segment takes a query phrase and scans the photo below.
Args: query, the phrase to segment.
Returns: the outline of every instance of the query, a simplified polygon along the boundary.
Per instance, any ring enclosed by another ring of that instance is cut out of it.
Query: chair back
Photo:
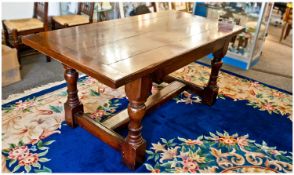
[[[292,24],[292,8],[288,7],[287,7],[284,15],[283,20],[288,23]]]
[[[154,13],[155,12],[157,12],[156,3],[154,2],[152,2],[148,5],[140,5],[131,11],[129,15],[132,16],[140,15],[149,13],[153,12],[150,9],[151,8],[152,8]]]
[[[155,4],[155,2],[151,2],[149,6],[147,7],[149,8],[153,8],[153,12],[157,12],[156,2]]]
[[[89,20],[91,24],[93,21],[94,5],[96,3],[92,2],[79,2],[78,7],[78,14],[80,15],[84,14],[89,16]]]
[[[48,29],[48,2],[34,2],[34,9],[33,18],[37,18],[43,21],[44,23],[44,27],[46,32]]]
[[[145,5],[139,5],[139,6],[135,8],[135,9],[131,11],[129,15],[132,16],[140,15],[144,14],[151,13],[150,9]]]

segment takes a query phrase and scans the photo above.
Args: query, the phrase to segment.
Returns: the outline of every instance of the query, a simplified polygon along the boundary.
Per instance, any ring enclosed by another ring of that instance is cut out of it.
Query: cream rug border
[[[65,83],[65,80],[61,80],[63,81],[58,81],[50,83],[33,88],[26,90],[22,91],[24,92],[9,95],[7,98],[2,100],[2,104],[5,104],[15,100],[21,98],[25,96],[28,96],[34,93],[39,92],[41,91],[52,87],[58,85]],[[78,77],[80,78],[87,75],[83,74],[82,74]]]

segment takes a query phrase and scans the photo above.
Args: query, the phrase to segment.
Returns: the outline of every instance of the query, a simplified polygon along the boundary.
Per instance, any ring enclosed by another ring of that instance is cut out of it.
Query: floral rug
[[[187,172],[191,173],[216,172],[292,172],[292,95],[286,92],[249,79],[226,72],[221,72],[218,82],[220,92],[216,103],[211,107],[201,104],[201,99],[197,96],[188,92],[184,92],[175,98],[169,101],[146,116],[143,121],[143,137],[147,140],[146,162],[135,171],[140,172]],[[66,94],[65,82],[22,97],[2,105],[2,172],[29,172],[33,173],[46,172],[132,172],[122,163],[120,154],[80,127],[73,129],[67,126],[64,122],[63,104],[66,99]],[[102,121],[112,116],[127,107],[128,102],[125,96],[123,87],[115,90],[108,87],[89,77],[81,77],[78,82],[79,96],[84,106],[84,111],[97,121]],[[193,63],[173,73],[172,75],[203,86],[207,83],[210,72],[209,66]],[[122,135],[126,135],[127,129],[117,131]],[[157,93],[157,88],[153,88],[153,93]]]

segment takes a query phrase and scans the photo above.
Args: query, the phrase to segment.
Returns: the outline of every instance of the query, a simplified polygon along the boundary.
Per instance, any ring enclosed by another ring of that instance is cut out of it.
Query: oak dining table
[[[64,76],[67,83],[67,100],[64,105],[66,123],[73,128],[79,126],[85,129],[115,149],[121,151],[123,161],[129,168],[133,169],[144,162],[146,143],[141,133],[142,127],[141,122],[146,113],[154,109],[183,91],[188,89],[196,93],[201,97],[204,104],[213,105],[218,94],[217,77],[222,64],[222,59],[226,54],[229,43],[233,37],[244,31],[243,27],[235,25],[231,31],[219,31],[218,26],[218,21],[208,19],[179,11],[164,11],[153,13],[73,27],[29,35],[22,38],[24,44],[62,63],[65,70]],[[129,103],[127,108],[104,122],[96,122],[83,112],[83,106],[78,97],[77,81],[79,76],[77,71],[84,73],[96,79],[100,82],[112,88],[125,87],[125,92]],[[211,53],[214,55],[211,64],[211,74],[206,87],[201,87],[170,75],[169,74]],[[170,83],[157,93],[151,95],[151,90],[153,82],[158,83],[165,82]],[[114,130],[128,124],[128,135],[124,138]]]

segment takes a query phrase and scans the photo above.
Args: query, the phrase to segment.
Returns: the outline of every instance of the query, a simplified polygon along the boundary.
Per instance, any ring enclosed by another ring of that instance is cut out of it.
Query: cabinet
[[[226,3],[208,3],[202,4],[207,10],[207,18],[214,19],[216,20],[223,17],[232,19],[236,22],[234,23],[244,26],[247,30],[236,37],[233,38],[229,45],[229,48],[227,54],[223,60],[224,63],[238,67],[246,70],[255,65],[258,61],[261,55],[264,42],[267,35],[271,15],[273,7],[273,3],[269,2],[269,3],[262,2],[260,3],[256,2],[252,3],[235,2],[233,3],[230,2]],[[212,54],[207,57],[212,58]]]

